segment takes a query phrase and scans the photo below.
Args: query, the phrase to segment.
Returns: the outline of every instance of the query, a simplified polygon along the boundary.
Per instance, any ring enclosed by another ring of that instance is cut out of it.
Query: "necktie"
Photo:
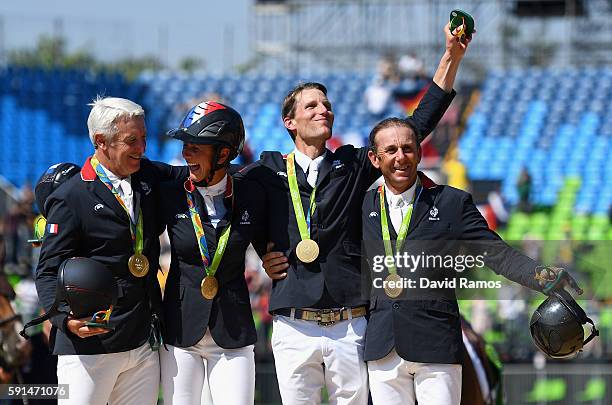
[[[318,165],[314,160],[310,162],[307,173],[307,181],[311,187],[315,187],[318,174]]]

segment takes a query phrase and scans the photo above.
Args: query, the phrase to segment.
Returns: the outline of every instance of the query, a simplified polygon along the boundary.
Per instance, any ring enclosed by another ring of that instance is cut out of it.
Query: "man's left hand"
[[[476,31],[473,32],[472,37],[468,38],[465,36],[462,37],[456,36],[465,28],[463,24],[459,26],[451,33],[450,30],[450,21],[444,28],[446,39],[446,50],[453,60],[461,60],[465,54],[466,51]]]

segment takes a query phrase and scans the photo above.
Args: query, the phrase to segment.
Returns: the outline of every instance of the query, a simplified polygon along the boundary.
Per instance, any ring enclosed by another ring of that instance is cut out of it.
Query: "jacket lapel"
[[[384,237],[382,231],[382,220],[381,216],[382,214],[380,208],[380,193],[377,189],[376,196],[374,202],[375,206],[373,210],[379,214],[378,218],[377,216],[378,222],[377,228],[380,235],[381,241]],[[390,214],[390,210],[388,202],[385,197],[385,213],[387,218],[387,222],[389,230],[390,239],[394,241],[397,240],[397,233],[394,228],[391,219]]]
[[[431,207],[434,206],[435,200],[438,194],[437,190],[439,189],[437,185],[423,173],[419,171],[417,172],[422,190],[421,192],[417,187],[416,194],[417,192],[417,200],[414,207],[413,212],[408,231],[407,238],[411,238],[412,232],[419,224],[428,213]]]
[[[297,180],[300,189],[305,190],[307,190],[309,194],[311,193],[313,189],[307,181],[306,173],[304,171],[300,165],[299,165],[296,160],[295,164],[295,168]]]
[[[434,189],[423,188],[423,189],[419,198],[416,202],[414,208],[413,213],[408,232],[408,238],[414,230],[419,224],[427,215],[430,209],[434,204],[435,198],[437,194]]]
[[[387,221],[389,232],[390,237],[393,241],[397,240],[398,235],[393,225],[390,214],[390,209],[389,202],[385,197],[385,206]],[[380,210],[380,201],[378,201],[379,208]],[[380,192],[379,194],[379,199],[380,197]]]
[[[232,196],[228,197],[225,197],[223,201],[226,209],[226,212],[224,216],[218,223],[216,229],[216,236],[217,240],[221,235],[222,231],[231,224],[231,221],[233,213],[232,200]]]
[[[93,193],[99,198],[119,217],[129,222],[130,219],[128,214],[115,197],[112,191],[100,180],[91,164],[91,157],[88,157],[81,170],[81,180],[87,184],[88,191]]]
[[[137,175],[132,175],[131,180],[131,184],[133,192],[133,201],[134,213],[137,218],[141,205],[142,194],[143,192],[140,180]]]
[[[196,207],[199,214],[202,225],[205,235],[209,252],[211,256],[211,261],[216,245],[216,236],[215,229],[212,225],[202,196],[198,190],[195,187],[192,193],[194,197]],[[194,234],[195,236],[195,229]]]
[[[126,221],[130,221],[128,214],[118,201],[111,190],[98,178],[90,183],[91,190],[109,207],[115,212],[118,216]]]
[[[317,179],[316,184],[317,186],[330,174],[335,156],[334,153],[329,150],[327,150],[324,158],[321,162],[319,166],[319,170]]]

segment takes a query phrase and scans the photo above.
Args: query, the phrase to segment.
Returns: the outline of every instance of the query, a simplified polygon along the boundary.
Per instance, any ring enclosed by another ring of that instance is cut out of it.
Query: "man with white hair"
[[[119,287],[117,304],[113,307],[109,325],[112,329],[88,326],[88,318],[79,319],[65,314],[52,318],[53,327],[50,339],[51,351],[58,356],[58,384],[69,384],[69,399],[59,402],[74,404],[153,404],[157,402],[160,373],[156,334],[157,310],[161,297],[156,277],[159,253],[159,229],[155,215],[154,183],[170,175],[170,167],[153,164],[143,157],[146,145],[146,132],[143,108],[130,100],[118,98],[98,98],[93,102],[88,121],[89,135],[95,150],[93,156],[87,159],[79,176],[74,176],[50,195],[45,204],[48,209],[48,221],[36,274],[36,285],[40,301],[48,312],[55,300],[59,267],[67,259],[73,257],[87,257],[102,263],[112,271]]]

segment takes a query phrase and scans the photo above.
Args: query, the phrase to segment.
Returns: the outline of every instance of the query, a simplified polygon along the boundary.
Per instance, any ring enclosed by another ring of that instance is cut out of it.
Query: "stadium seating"
[[[511,218],[507,235],[508,239],[520,239],[527,231],[534,236],[558,240],[566,237],[565,228],[571,228],[572,238],[597,240],[612,238],[608,215],[612,202],[612,166],[609,162],[612,152],[612,68],[583,68],[558,70],[532,69],[492,72],[483,85],[479,104],[470,118],[459,144],[460,159],[466,166],[471,180],[498,180],[502,182],[503,196],[512,204],[518,204],[519,197],[516,185],[522,169],[526,168],[532,178],[531,203],[538,207],[552,207],[552,212],[529,215],[516,212]]]
[[[53,163],[68,161],[82,164],[92,149],[87,132],[86,122],[89,111],[88,104],[98,95],[112,95],[138,100],[141,96],[141,87],[136,84],[127,83],[121,75],[104,73],[91,73],[86,71],[33,69],[7,66],[0,71],[0,174],[17,187],[27,182],[33,183]],[[148,153],[154,153],[158,148],[154,138],[148,148]]]
[[[169,141],[162,134],[177,124],[192,104],[214,94],[236,108],[243,115],[249,146],[255,158],[264,150],[290,151],[293,145],[280,120],[280,102],[291,88],[300,81],[319,81],[327,85],[336,115],[333,135],[341,141],[362,144],[376,119],[368,113],[362,98],[371,74],[336,72],[305,77],[273,74],[218,75],[201,73],[187,74],[167,71],[142,73],[135,82],[128,82],[119,74],[64,70],[43,70],[8,66],[0,70],[0,174],[16,185],[34,181],[50,164],[62,161],[81,163],[91,151],[86,125],[89,102],[98,94],[131,98],[144,106],[147,113],[148,142],[147,154],[150,158],[170,161],[180,155],[180,143]],[[533,69],[492,72],[482,86],[480,101],[470,118],[459,143],[459,157],[466,167],[470,180],[500,180],[505,200],[518,204],[517,180],[524,167],[532,177],[532,205],[551,208],[534,214],[513,213],[505,236],[519,240],[526,232],[549,239],[562,239],[570,227],[572,237],[582,239],[612,239],[608,214],[612,201],[612,166],[608,163],[612,155],[612,69],[584,68],[557,71]],[[404,115],[399,106],[392,106],[389,115]]]
[[[159,123],[162,132],[177,125],[182,117],[194,103],[212,96],[217,96],[238,110],[243,117],[247,133],[247,140],[255,158],[264,150],[278,150],[288,153],[293,147],[293,143],[283,126],[280,116],[280,105],[287,92],[299,82],[318,81],[328,86],[328,96],[333,103],[336,116],[334,127],[334,136],[341,138],[352,136],[350,141],[362,143],[375,122],[375,117],[370,116],[363,101],[363,94],[371,79],[371,74],[346,73],[328,73],[303,77],[292,75],[247,74],[242,76],[232,75],[220,76],[194,73],[190,75],[168,72],[153,73],[148,71],[138,78],[137,83],[145,89],[144,104],[150,111],[154,110],[163,111],[154,116],[163,117]],[[174,157],[178,152],[178,148],[168,144],[169,151],[164,152],[163,158]],[[389,113],[396,115],[405,114],[394,104]]]

